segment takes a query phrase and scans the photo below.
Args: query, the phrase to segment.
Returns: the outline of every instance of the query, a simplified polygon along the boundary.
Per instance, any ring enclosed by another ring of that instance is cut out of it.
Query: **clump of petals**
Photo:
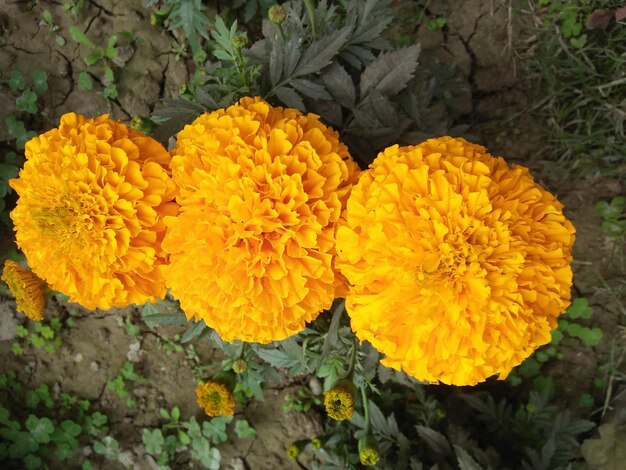
[[[14,295],[17,306],[17,310],[25,315],[30,319],[34,321],[41,321],[44,317],[45,300],[44,285],[42,281],[33,273],[25,269],[17,263],[11,260],[5,260],[2,279],[7,285],[10,291]]]
[[[336,132],[322,124],[316,115],[304,115],[297,110],[273,107],[259,98],[244,98],[238,104],[200,116],[178,134],[176,147],[172,151],[172,175],[180,190],[177,201],[182,208],[178,216],[166,218],[168,232],[163,245],[172,260],[166,272],[168,286],[189,318],[203,321],[227,341],[239,340],[263,343],[283,339],[300,331],[322,311],[330,306],[342,279],[334,270],[335,229],[358,169]]]
[[[549,342],[558,317],[569,304],[572,279],[571,252],[575,229],[563,214],[563,207],[555,197],[534,181],[528,170],[520,166],[509,167],[502,158],[491,156],[484,148],[459,138],[443,137],[408,147],[391,146],[381,153],[353,189],[347,206],[346,219],[338,229],[337,238],[338,266],[351,285],[346,304],[353,329],[361,340],[367,340],[386,356],[383,363],[425,381],[461,385],[473,385],[495,375],[502,379],[538,347]]]
[[[231,416],[234,414],[235,402],[232,394],[225,384],[217,381],[208,381],[199,385],[196,389],[197,402],[200,407],[203,408],[206,414],[211,417],[222,416]]]
[[[166,294],[162,266],[167,260],[160,246],[166,229],[162,217],[178,212],[174,200],[176,187],[168,174],[169,154],[158,142],[104,115],[93,120],[72,113],[61,116],[60,126],[30,140],[26,145],[25,152],[27,160],[17,179],[11,180],[10,185],[20,195],[12,214],[18,246],[23,250],[33,271],[53,288],[89,309],[119,307],[153,301]]]

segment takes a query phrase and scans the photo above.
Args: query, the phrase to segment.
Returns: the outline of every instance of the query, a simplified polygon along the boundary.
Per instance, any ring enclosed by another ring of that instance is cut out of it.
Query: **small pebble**
[[[79,363],[82,362],[83,358],[83,354],[82,353],[78,353],[74,356],[73,360],[75,363]]]
[[[99,367],[99,363],[95,361],[92,361],[90,364],[90,370],[94,371],[98,371],[100,366]]]

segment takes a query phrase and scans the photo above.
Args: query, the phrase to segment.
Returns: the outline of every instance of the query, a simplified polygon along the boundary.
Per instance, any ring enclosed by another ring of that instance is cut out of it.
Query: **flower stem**
[[[312,29],[312,36],[314,40],[316,37],[316,30],[315,9],[314,0],[304,0],[304,2]]]
[[[365,421],[364,435],[368,435],[370,432],[370,414],[369,403],[367,395],[365,386],[360,386],[363,404],[364,412],[364,423]]]

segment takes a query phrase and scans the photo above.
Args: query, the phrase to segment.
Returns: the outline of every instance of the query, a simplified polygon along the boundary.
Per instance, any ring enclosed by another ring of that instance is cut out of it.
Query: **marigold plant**
[[[234,414],[235,402],[232,394],[226,385],[217,381],[207,381],[196,388],[197,403],[205,412],[209,417],[224,416],[231,416]]]
[[[167,259],[160,246],[165,230],[162,216],[176,213],[175,186],[168,174],[169,154],[158,142],[104,115],[95,119],[89,119],[73,113],[62,115],[60,126],[32,139],[26,144],[25,153],[27,160],[17,179],[11,180],[11,186],[19,195],[16,208],[10,213],[15,226],[17,243],[27,257],[32,270],[52,287],[89,309],[119,307],[152,301],[165,295],[165,284],[161,268]]]
[[[1,278],[7,285],[9,289],[15,298],[17,306],[17,310],[25,315],[32,320],[37,321],[43,320],[44,316],[45,301],[44,284],[35,274],[25,269],[17,263],[11,260],[6,260]]]
[[[352,285],[346,303],[353,330],[361,340],[367,340],[385,355],[384,364],[425,381],[461,385],[473,385],[495,375],[502,379],[538,347],[549,342],[557,317],[569,305],[572,274],[570,266],[575,227],[563,216],[562,207],[556,198],[535,182],[527,169],[519,166],[509,167],[502,158],[490,156],[485,148],[457,138],[443,137],[412,147],[391,146],[381,153],[353,189],[347,206],[346,217],[337,234],[338,266]]]
[[[263,343],[283,339],[300,331],[323,310],[330,307],[340,282],[333,268],[336,224],[358,169],[336,132],[322,124],[317,115],[304,115],[297,110],[273,107],[259,98],[244,98],[238,104],[201,116],[179,133],[171,164],[173,177],[180,189],[178,199],[181,209],[179,216],[166,218],[168,230],[163,246],[170,255],[171,264],[166,269],[167,283],[188,317],[204,321],[226,341],[240,340]]]

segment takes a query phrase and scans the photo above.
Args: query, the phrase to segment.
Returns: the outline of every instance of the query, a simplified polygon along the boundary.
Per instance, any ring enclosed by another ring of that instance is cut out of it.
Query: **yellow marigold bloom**
[[[339,280],[334,271],[335,229],[358,169],[336,132],[322,124],[316,115],[304,115],[297,110],[273,107],[259,98],[244,98],[238,104],[201,116],[179,133],[171,164],[173,177],[180,190],[177,200],[181,207],[179,216],[166,218],[168,230],[163,246],[170,255],[170,264],[166,269],[167,284],[189,318],[203,320],[226,341],[240,340],[263,343],[283,339],[300,331],[322,311],[331,306]]]
[[[509,167],[503,159],[489,155],[484,148],[459,138],[443,137],[412,147],[390,147],[381,153],[353,189],[348,203],[345,222],[337,230],[338,265],[352,286],[346,302],[353,329],[361,340],[367,340],[386,356],[382,363],[425,381],[461,385],[473,385],[495,375],[502,379],[538,347],[550,341],[550,332],[557,324],[556,319],[569,305],[572,279],[571,252],[575,230],[563,214],[561,205],[555,197],[535,182],[527,169],[519,166]]]
[[[220,382],[213,381],[209,381],[199,385],[196,389],[197,403],[205,412],[209,417],[224,416],[231,416],[234,414],[235,402],[231,392],[225,385]]]
[[[353,387],[340,383],[324,393],[324,405],[328,416],[337,421],[348,420],[352,418],[354,411],[354,392]]]
[[[165,230],[163,216],[178,212],[174,200],[176,187],[168,174],[169,153],[157,142],[104,115],[93,120],[71,113],[62,116],[60,126],[30,140],[24,148],[27,160],[18,178],[9,182],[19,195],[17,205],[11,214],[15,227],[17,243],[26,255],[32,270],[52,287],[89,309],[119,307],[152,301],[166,294],[162,266],[167,259],[160,246]]]
[[[5,260],[3,272],[1,279],[7,284],[9,289],[15,298],[17,306],[17,310],[25,315],[32,320],[37,321],[43,320],[44,316],[45,301],[44,286],[41,280],[33,273],[25,269],[17,263],[11,260]]]

